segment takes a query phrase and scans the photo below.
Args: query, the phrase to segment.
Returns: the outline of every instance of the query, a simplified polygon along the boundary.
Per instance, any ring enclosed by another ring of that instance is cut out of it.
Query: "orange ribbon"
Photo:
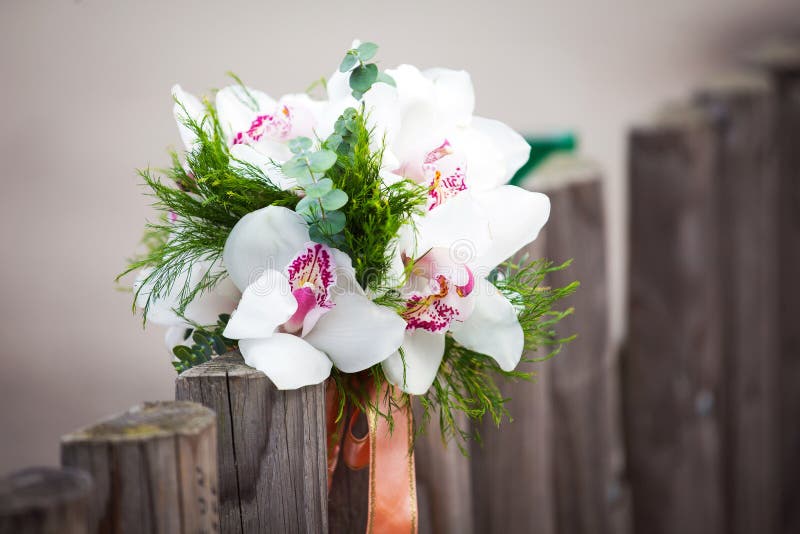
[[[337,422],[339,399],[335,385],[329,382],[327,391],[328,467],[328,484],[329,490],[341,447],[342,459],[347,467],[355,470],[369,467],[369,487],[368,512],[366,530],[367,534],[378,532],[382,534],[418,534],[415,468],[413,450],[413,422],[410,406],[392,406],[393,428],[389,429],[389,422],[378,413],[389,413],[391,400],[399,401],[400,393],[386,383],[376,392],[373,382],[369,384],[369,393],[379,408],[367,414],[368,432],[364,437],[356,437],[353,433],[353,427],[361,412],[355,408],[342,437],[344,420]]]

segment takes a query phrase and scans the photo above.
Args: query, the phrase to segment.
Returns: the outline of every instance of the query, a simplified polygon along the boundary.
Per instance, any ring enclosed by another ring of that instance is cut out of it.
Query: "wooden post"
[[[633,506],[634,531],[651,533],[718,534],[726,531],[723,514],[723,478],[720,452],[721,426],[718,410],[721,375],[721,312],[719,305],[716,177],[718,160],[717,135],[710,117],[699,109],[674,109],[655,125],[635,129],[630,136],[630,244],[629,337],[623,361],[624,418]]]
[[[213,412],[203,407],[189,402],[154,402],[141,405],[110,419],[62,437],[61,453],[63,465],[82,468],[91,474],[95,484],[92,500],[92,532],[113,533],[177,533],[218,532],[216,485],[217,474],[215,450],[216,432]]]
[[[357,470],[349,469],[342,460],[341,450],[338,465],[334,473],[328,502],[329,534],[348,534],[365,532],[367,523],[369,487],[369,472],[368,468]],[[354,428],[354,434],[359,437],[367,435],[368,429],[366,417],[362,414]],[[352,407],[350,407],[345,415],[345,421],[349,421],[352,413]]]
[[[245,365],[238,354],[228,354],[184,372],[176,380],[176,398],[198,402],[213,409],[217,413],[221,532],[226,533],[298,532],[305,533],[327,532],[327,510],[325,398],[324,384],[286,391],[277,390],[264,374]]]
[[[800,447],[800,387],[800,330],[797,326],[797,319],[800,315],[800,205],[800,110],[800,40],[786,40],[767,43],[753,54],[751,58],[770,73],[776,92],[775,145],[778,151],[778,222],[777,237],[778,243],[776,284],[778,293],[778,349],[780,356],[779,390],[780,394],[779,407],[781,492],[780,496],[781,506],[780,532],[787,534],[800,531],[800,458],[797,453]]]
[[[717,185],[721,296],[722,348],[725,360],[722,369],[723,426],[727,532],[740,534],[777,532],[779,505],[778,377],[780,373],[777,340],[778,287],[775,283],[778,271],[776,153],[773,134],[773,93],[764,79],[748,76],[737,76],[718,80],[699,93],[698,100],[716,119],[720,148],[719,173]]]
[[[0,480],[0,534],[89,534],[89,498],[92,487],[91,478],[86,472],[75,469],[61,469],[41,467],[25,469],[14,473]]]
[[[551,219],[545,227],[540,245],[543,256],[557,263],[573,259],[570,269],[552,274],[548,282],[555,286],[564,286],[574,280],[580,281],[581,287],[561,305],[574,308],[575,312],[560,323],[557,330],[562,337],[577,333],[577,338],[565,347],[558,356],[544,365],[551,366],[552,377],[548,385],[552,406],[554,485],[557,530],[564,534],[597,533],[621,534],[629,531],[630,514],[628,490],[624,481],[624,461],[623,438],[621,434],[618,355],[611,349],[609,339],[609,300],[604,190],[600,169],[590,162],[569,155],[552,157],[528,182],[531,188],[548,194],[551,200]]]
[[[550,367],[546,364],[521,364],[520,369],[537,372],[537,380],[533,382],[507,382],[499,386],[504,395],[513,398],[508,407],[514,422],[505,421],[499,429],[487,418],[477,427],[482,437],[482,446],[471,446],[470,463],[472,478],[474,533],[492,532],[503,533],[530,532],[538,534],[555,534],[555,528],[553,483],[552,414],[547,384],[551,378]]]
[[[415,454],[419,515],[419,534],[444,534],[455,532],[462,534],[471,534],[475,531],[473,527],[472,512],[474,508],[472,500],[472,489],[469,457],[462,454],[457,445],[451,441],[446,445],[442,441],[441,433],[436,414],[434,414],[425,433],[418,436],[415,442]],[[460,425],[467,426],[466,417],[459,413],[458,420]],[[421,409],[419,403],[415,403],[415,417],[421,417]]]

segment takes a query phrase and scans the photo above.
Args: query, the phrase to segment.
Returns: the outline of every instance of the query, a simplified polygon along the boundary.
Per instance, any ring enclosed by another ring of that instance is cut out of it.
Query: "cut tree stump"
[[[62,465],[84,469],[90,473],[94,481],[91,506],[92,512],[92,532],[121,534],[146,532],[157,534],[219,532],[217,508],[216,426],[213,412],[198,404],[186,402],[154,402],[143,404],[115,417],[62,437],[61,447]]]
[[[91,477],[84,471],[70,468],[62,469],[43,467],[25,469],[14,473],[0,480],[0,534],[89,534],[89,502],[92,486]]]
[[[221,532],[226,533],[260,533],[264,532],[299,533],[327,533],[327,494],[325,402],[325,384],[284,391],[278,390],[263,373],[245,365],[240,355],[231,353],[186,371],[179,376],[176,383],[176,398],[200,403],[216,411],[219,440],[218,452]]]
[[[719,410],[722,375],[721,315],[719,274],[718,205],[716,183],[719,157],[717,131],[708,113],[698,108],[681,106],[665,112],[663,119],[650,126],[635,129],[630,136],[630,244],[629,335],[623,358],[623,403],[628,467],[633,497],[633,520],[634,532],[698,534],[720,534],[725,531],[723,488],[724,482],[721,449],[722,427]]]
[[[723,399],[726,407],[722,411],[725,479],[726,531],[734,534],[777,533],[779,514],[778,378],[781,372],[778,345],[778,287],[776,283],[778,268],[777,152],[774,140],[774,94],[766,80],[760,77],[740,74],[716,80],[698,93],[697,101],[711,113],[716,122],[720,146],[717,189],[721,295],[722,349],[725,360],[722,369]]]

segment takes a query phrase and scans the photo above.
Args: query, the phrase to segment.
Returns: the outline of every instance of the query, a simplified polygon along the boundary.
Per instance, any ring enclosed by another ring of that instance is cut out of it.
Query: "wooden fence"
[[[529,252],[559,261],[574,258],[572,269],[552,277],[553,285],[579,278],[582,287],[568,302],[577,312],[559,326],[561,334],[580,334],[555,360],[533,366],[537,382],[504,384],[514,422],[497,429],[487,422],[477,427],[485,443],[463,457],[455,447],[444,448],[435,428],[419,439],[416,446],[420,533],[572,534],[577,533],[787,534],[800,532],[800,290],[800,46],[768,46],[749,59],[763,74],[738,76],[707,85],[684,102],[665,108],[652,123],[632,129],[629,138],[629,261],[628,336],[621,353],[609,346],[606,228],[602,175],[594,165],[573,157],[555,157],[524,186],[549,193],[553,206],[551,222]],[[336,470],[329,495],[327,486],[324,385],[283,392],[233,354],[184,372],[176,382],[176,402],[148,403],[62,437],[62,469],[33,468],[0,479],[0,533],[147,533],[361,532],[365,527],[368,483],[366,471]]]

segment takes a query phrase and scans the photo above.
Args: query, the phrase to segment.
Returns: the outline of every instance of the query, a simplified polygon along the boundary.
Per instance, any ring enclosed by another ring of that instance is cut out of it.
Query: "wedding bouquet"
[[[140,172],[163,216],[146,226],[144,253],[134,259],[125,273],[137,271],[135,306],[141,309],[145,321],[168,326],[166,337],[179,372],[231,350],[239,350],[247,364],[264,372],[279,389],[294,389],[332,379],[342,404],[377,408],[363,386],[366,380],[380,388],[395,386],[390,407],[408,402],[408,394],[419,395],[427,417],[436,411],[445,436],[467,436],[456,423],[456,410],[476,419],[488,413],[497,423],[507,412],[496,378],[529,378],[530,372],[515,370],[524,355],[548,345],[553,355],[563,343],[552,326],[570,311],[554,311],[554,303],[574,289],[545,287],[542,280],[551,271],[565,267],[515,254],[533,241],[550,216],[547,196],[505,184],[529,157],[529,144],[505,124],[473,115],[474,92],[467,72],[444,69],[419,70],[407,64],[382,72],[373,61],[377,45],[355,42],[334,74],[324,84],[324,99],[294,93],[275,99],[239,81],[201,100],[174,86],[174,113],[185,150],[172,153],[172,167],[161,172]]]

